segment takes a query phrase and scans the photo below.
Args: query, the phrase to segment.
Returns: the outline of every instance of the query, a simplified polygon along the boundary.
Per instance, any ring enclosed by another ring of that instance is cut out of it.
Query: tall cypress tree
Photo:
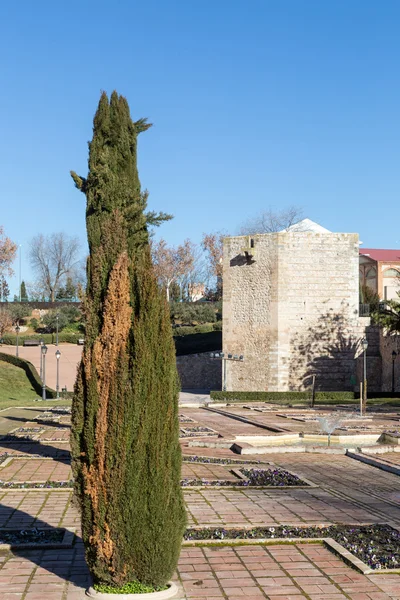
[[[28,297],[25,282],[23,281],[21,282],[20,295],[21,301],[28,301]]]
[[[141,192],[136,159],[137,135],[150,127],[145,120],[131,121],[127,100],[113,91],[110,101],[102,94],[94,120],[93,138],[89,145],[89,172],[86,179],[71,172],[76,185],[87,197],[86,215],[89,249],[87,272],[88,279],[85,303],[86,328],[85,345],[76,383],[73,403],[71,444],[76,493],[81,507],[83,539],[89,568],[96,582],[119,586],[135,580],[157,586],[166,583],[176,567],[186,518],[180,484],[181,455],[179,441],[178,404],[178,381],[168,307],[153,273],[149,244],[148,224],[157,224],[169,217],[163,214],[146,213],[147,195]]]

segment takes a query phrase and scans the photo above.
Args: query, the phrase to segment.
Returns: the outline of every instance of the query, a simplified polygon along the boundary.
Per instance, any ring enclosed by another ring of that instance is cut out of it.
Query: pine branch
[[[162,223],[170,220],[174,218],[173,215],[166,213],[162,212],[158,213],[152,211],[145,213],[147,223],[148,225],[157,227],[161,225]]]
[[[87,180],[85,178],[78,176],[76,172],[72,171],[70,171],[71,177],[73,178],[76,188],[83,192],[84,194],[86,191],[86,184]]]

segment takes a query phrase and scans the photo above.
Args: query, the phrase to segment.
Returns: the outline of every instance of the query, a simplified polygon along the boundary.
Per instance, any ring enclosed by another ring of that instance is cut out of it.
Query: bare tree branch
[[[48,236],[41,234],[36,236],[31,240],[29,253],[31,265],[36,273],[37,280],[49,296],[51,301],[54,302],[56,292],[62,282],[63,278],[71,273],[75,265],[78,261],[78,254],[80,247],[80,243],[78,237],[71,237],[66,234],[61,232],[52,234]]]
[[[188,274],[193,267],[194,259],[194,244],[188,239],[184,241],[182,245],[175,247],[169,247],[165,240],[161,239],[157,242],[151,241],[151,247],[154,267],[156,275],[161,285],[165,288],[168,302],[170,298],[170,287],[173,282]]]
[[[247,235],[267,233],[273,233],[285,230],[297,223],[303,218],[303,210],[299,207],[295,206],[291,206],[286,209],[283,209],[279,211],[274,211],[270,209],[263,211],[254,217],[246,221],[238,230],[238,235]]]

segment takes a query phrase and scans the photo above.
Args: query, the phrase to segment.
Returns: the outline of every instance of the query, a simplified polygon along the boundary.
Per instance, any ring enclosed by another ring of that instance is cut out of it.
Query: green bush
[[[211,324],[202,324],[194,327],[195,333],[209,333],[209,332],[213,331],[213,325]]]
[[[38,341],[42,340],[46,344],[54,344],[56,341],[56,333],[46,333],[42,334],[36,333],[31,335],[19,335],[19,345],[22,346],[25,340],[30,340],[37,339]],[[63,332],[65,331],[59,333],[58,340],[59,338],[59,343],[69,343],[76,344],[78,340],[84,337],[82,333],[78,332]],[[5,345],[16,345],[16,335],[11,334],[3,335],[2,342]]]
[[[39,325],[39,321],[36,318],[32,318],[30,321],[30,327],[34,330],[36,330],[37,329]]]
[[[15,302],[11,303],[8,303],[7,308],[11,315],[14,323],[17,322],[22,323],[26,317],[30,316],[32,312],[32,309],[30,305],[25,303],[20,303]]]
[[[58,329],[59,333],[68,323],[68,317],[60,311],[56,310],[51,310],[46,313],[43,317],[42,322],[47,332],[54,333],[57,329],[57,316],[58,318]]]
[[[215,308],[213,304],[191,303],[170,303],[170,314],[172,322],[174,323],[178,321],[186,325],[212,323],[216,321],[217,317]]]
[[[30,382],[36,393],[40,396],[42,395],[42,383],[36,370],[34,366],[28,361],[16,356],[0,352],[0,360],[18,367],[22,368],[25,372]],[[56,391],[51,389],[46,386],[46,396],[48,399],[52,399],[56,398]]]
[[[74,305],[64,305],[59,309],[59,313],[63,315],[64,315],[67,320],[67,322],[71,324],[75,322],[81,318],[82,317],[82,313],[80,309]]]
[[[59,343],[69,343],[76,344],[78,340],[78,339],[82,339],[83,337],[82,333],[77,333],[64,331],[59,334]]]
[[[84,325],[82,322],[78,321],[77,322],[73,322],[68,324],[63,330],[63,333],[77,333],[82,336],[84,332]]]
[[[182,327],[178,327],[173,329],[173,337],[190,335],[195,333],[195,327],[183,326]]]
[[[284,392],[270,392],[266,391],[254,392],[212,391],[210,394],[211,399],[217,401],[222,401],[243,403],[250,402],[268,402],[280,404],[292,404],[310,402],[311,394],[309,391],[294,392],[296,391]],[[315,397],[316,400],[338,403],[356,400],[356,393],[348,391],[344,392],[316,392]]]
[[[37,333],[29,335],[30,334],[23,335],[19,335],[19,345],[22,346],[25,340],[30,340],[34,339],[41,340],[46,344],[50,344],[54,343],[55,335],[51,334],[42,334]],[[16,345],[16,334],[5,334],[2,339],[2,343],[6,345]]]
[[[217,322],[213,324],[213,330],[216,331],[222,331],[222,321],[217,321]]]

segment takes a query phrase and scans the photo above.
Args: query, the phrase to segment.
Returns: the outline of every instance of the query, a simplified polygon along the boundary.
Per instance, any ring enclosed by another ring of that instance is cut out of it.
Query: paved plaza
[[[282,525],[305,526],[310,525],[385,523],[400,528],[400,476],[351,458],[344,453],[272,452],[252,457],[234,454],[225,442],[236,435],[260,435],[263,430],[252,422],[256,410],[226,407],[226,411],[248,416],[247,423],[200,407],[181,407],[181,427],[199,426],[211,428],[214,433],[208,437],[182,437],[183,459],[182,480],[203,480],[205,484],[197,487],[189,486],[184,490],[189,527],[250,528],[260,526],[272,528]],[[24,531],[34,528],[41,531],[71,530],[77,532],[72,547],[25,549],[21,547],[0,550],[0,600],[83,600],[90,579],[79,534],[80,519],[72,494],[68,435],[71,417],[50,403],[43,408],[9,409],[0,412],[0,529]],[[236,540],[234,544],[186,542],[183,546],[175,579],[179,586],[181,600],[241,600],[245,597],[256,600],[333,600],[340,599],[361,600],[400,599],[400,573],[363,574],[344,562],[321,542],[278,543],[272,539],[265,543]],[[245,461],[259,467],[282,468],[310,482],[309,486],[275,488],[267,487],[235,488],[238,469]],[[261,424],[274,426],[284,420],[287,429],[289,419],[277,416],[276,411],[257,413]],[[383,464],[400,465],[400,452],[388,452],[378,455]],[[397,412],[386,416],[378,415],[371,427],[376,428],[386,419],[397,420]],[[209,462],[215,459],[229,459],[226,464]],[[226,487],[214,487],[212,483],[226,481]],[[57,481],[62,487],[44,487]]]

